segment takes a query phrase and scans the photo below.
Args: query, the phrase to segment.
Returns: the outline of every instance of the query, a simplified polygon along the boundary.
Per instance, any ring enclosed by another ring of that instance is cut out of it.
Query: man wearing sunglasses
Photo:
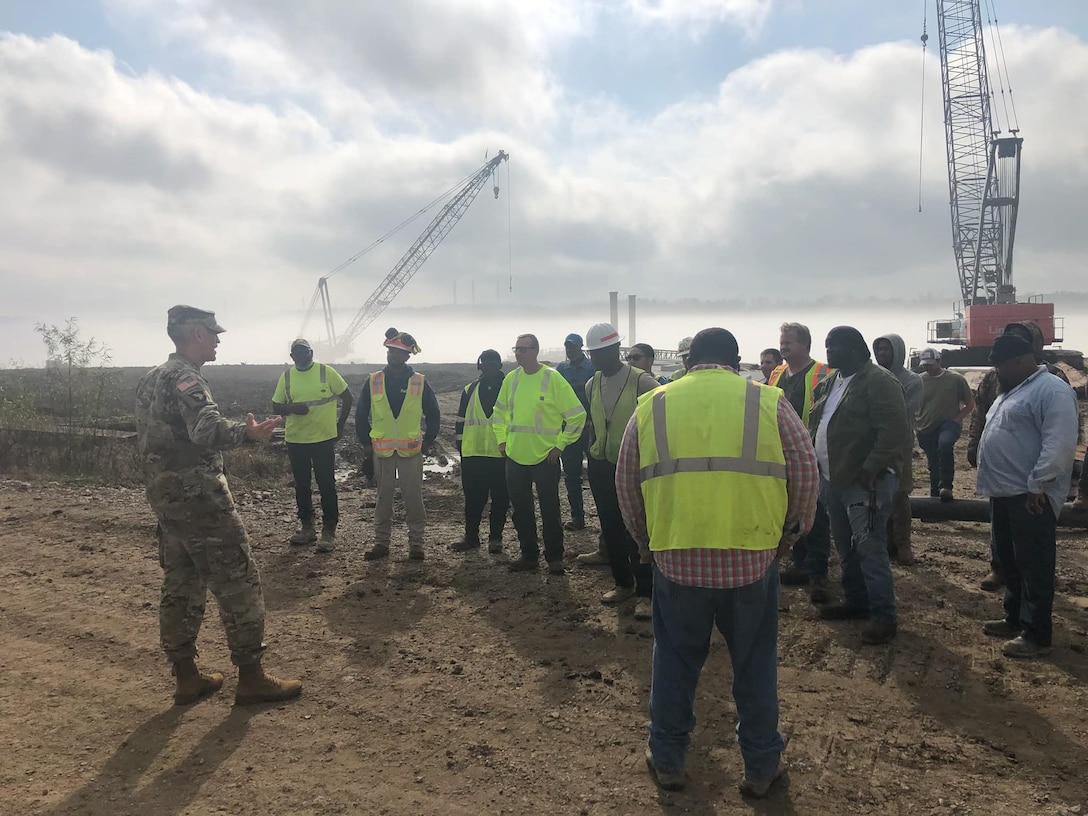
[[[625,359],[633,368],[639,369],[652,375],[658,384],[663,385],[670,381],[666,377],[653,375],[652,367],[655,359],[655,352],[651,345],[643,343],[639,343],[632,346]]]

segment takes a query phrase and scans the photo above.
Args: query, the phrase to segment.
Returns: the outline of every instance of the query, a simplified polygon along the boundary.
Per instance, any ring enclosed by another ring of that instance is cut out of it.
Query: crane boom
[[[980,0],[938,0],[938,20],[953,244],[964,305],[1015,303],[1015,289],[1012,282],[1012,255],[1019,198],[1020,159],[1022,142],[1014,129],[1011,137],[999,138],[994,128],[991,114],[992,92],[987,66]]]
[[[333,357],[349,355],[353,343],[384,311],[459,221],[501,163],[509,159],[509,154],[501,151],[476,171],[443,207],[370,296],[341,335],[337,338],[333,332],[331,305],[325,277],[318,281],[325,315],[326,329],[329,333],[329,352]]]

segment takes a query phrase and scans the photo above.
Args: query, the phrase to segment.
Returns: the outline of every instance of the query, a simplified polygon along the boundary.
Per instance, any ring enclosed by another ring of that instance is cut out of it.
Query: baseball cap
[[[312,346],[307,340],[302,338],[299,338],[294,340],[291,344],[290,349],[292,351],[299,346],[312,351]]]
[[[919,359],[919,363],[936,362],[940,362],[940,356],[936,350],[931,347],[927,347],[920,352]]]
[[[574,345],[580,347],[583,345],[583,338],[578,333],[569,333],[564,340],[564,345]]]
[[[1034,355],[1035,351],[1031,344],[1018,334],[1007,333],[1001,335],[995,339],[990,356],[990,362],[996,365],[1017,357],[1025,355]]]
[[[175,305],[168,310],[168,329],[184,325],[200,325],[217,333],[226,332],[224,328],[217,323],[214,312],[186,305]]]
[[[682,356],[689,354],[694,338],[689,336],[682,339],[679,344],[678,349],[679,354]]]

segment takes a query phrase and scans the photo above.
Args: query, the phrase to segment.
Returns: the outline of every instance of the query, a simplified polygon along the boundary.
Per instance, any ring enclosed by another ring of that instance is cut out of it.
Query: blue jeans
[[[954,453],[954,446],[961,433],[961,425],[953,420],[946,420],[936,427],[925,432],[918,432],[917,437],[919,445],[927,456],[930,479],[930,497],[938,496],[941,489],[951,490],[953,486],[955,466]]]
[[[797,540],[792,547],[792,562],[797,565],[810,577],[827,578],[831,544],[831,534],[827,510],[822,500],[818,500],[813,527],[811,531]]]
[[[893,474],[886,474],[877,479],[874,507],[870,510],[870,492],[856,483],[846,488],[836,489],[827,481],[821,478],[821,494],[828,511],[842,570],[842,582],[847,606],[867,611],[872,620],[895,623],[897,619],[893,579],[887,547],[887,526],[898,481]]]
[[[1006,580],[1004,607],[1006,621],[1019,629],[1024,638],[1039,646],[1050,646],[1052,641],[1052,612],[1055,589],[1056,547],[1056,520],[1049,501],[1045,502],[1042,514],[1034,515],[1027,512],[1025,495],[990,499],[992,535]]]
[[[695,690],[709,650],[711,634],[715,624],[726,640],[733,669],[732,692],[738,715],[736,734],[748,777],[766,780],[777,772],[784,743],[778,731],[777,648],[779,584],[778,561],[774,562],[760,581],[738,588],[716,589],[686,586],[670,581],[654,566],[653,619],[654,642],[650,702],[649,747],[656,766],[664,771],[682,771],[695,722],[694,707]]]
[[[580,438],[561,452],[561,460],[565,484],[572,520],[584,520],[584,506],[582,486],[583,482],[583,462],[586,453],[588,437],[588,432],[584,432]]]

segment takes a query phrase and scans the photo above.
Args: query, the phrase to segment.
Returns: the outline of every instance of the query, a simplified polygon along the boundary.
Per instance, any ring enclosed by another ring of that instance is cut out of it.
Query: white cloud
[[[662,23],[672,26],[693,26],[703,28],[712,23],[729,23],[739,26],[751,36],[759,32],[769,17],[773,4],[772,0],[625,0],[625,5],[641,20],[648,23]]]
[[[290,334],[317,278],[482,163],[485,150],[507,149],[513,157],[499,202],[486,191],[397,302],[408,307],[448,302],[456,280],[463,301],[473,281],[483,302],[499,287],[507,304],[605,303],[611,288],[655,298],[932,296],[956,300],[936,65],[931,65],[923,213],[917,214],[917,48],[885,43],[845,55],[813,50],[779,51],[724,76],[714,96],[682,100],[645,119],[615,103],[571,95],[549,72],[549,54],[590,25],[568,6],[532,5],[514,17],[517,30],[449,75],[447,89],[428,85],[441,66],[414,53],[398,75],[393,58],[360,57],[344,50],[361,21],[331,3],[314,3],[315,30],[289,47],[283,22],[256,21],[256,3],[175,1],[161,23],[195,49],[199,30],[210,53],[252,84],[212,83],[214,91],[153,71],[131,74],[110,53],[91,51],[68,39],[0,35],[0,273],[6,286],[0,336],[11,355],[34,359],[33,321],[58,322],[73,314],[117,350],[126,342],[109,334],[139,318],[157,331],[166,307],[178,301],[219,308],[236,324],[266,326]],[[1088,123],[1088,44],[1064,31],[1006,29],[1004,39],[1027,141],[1017,274],[1023,293],[1081,288],[1088,236],[1078,222],[1088,163],[1078,137]],[[426,221],[422,219],[332,282],[337,303],[350,315],[398,259]],[[458,128],[435,128],[434,103],[448,90],[451,98],[485,100],[491,116],[466,117]],[[535,76],[553,91],[543,103],[494,89],[515,79],[490,75],[509,56],[516,76]],[[465,14],[489,35],[493,3],[478,0]],[[507,195],[511,201],[514,293],[507,293]],[[238,350],[240,360],[280,359],[278,347]],[[114,0],[114,11],[139,20],[141,0]],[[337,26],[344,42],[321,49],[320,27]],[[406,34],[379,14],[385,35],[409,48]],[[140,345],[116,355],[120,362],[148,362]],[[355,86],[364,71],[372,72],[364,94]],[[449,40],[476,44],[476,34]]]

